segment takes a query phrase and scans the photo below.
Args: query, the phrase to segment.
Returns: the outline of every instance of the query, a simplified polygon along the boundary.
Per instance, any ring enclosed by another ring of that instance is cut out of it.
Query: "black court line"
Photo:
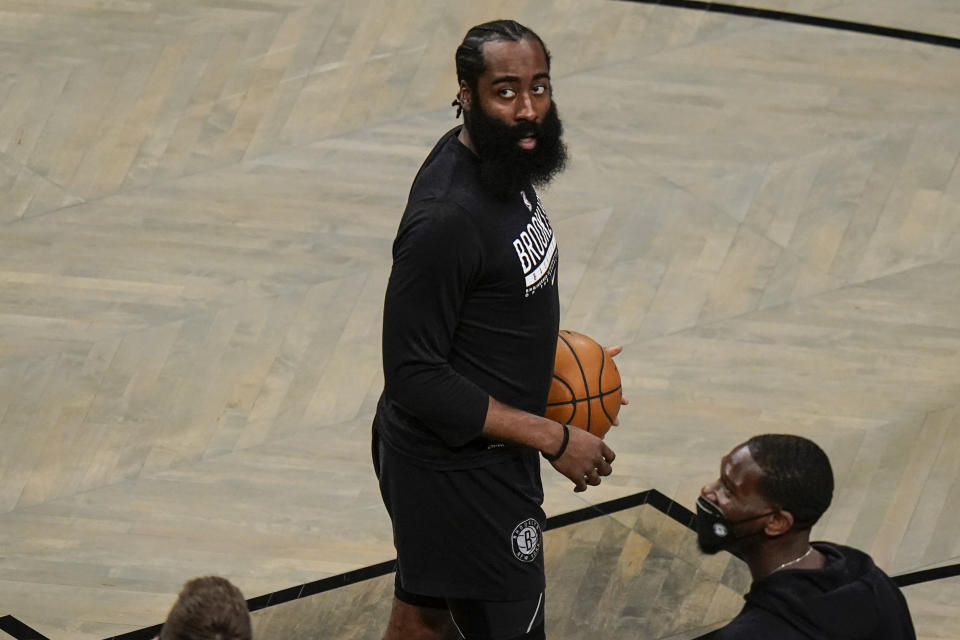
[[[800,24],[845,31],[875,35],[934,45],[960,49],[960,38],[933,34],[903,29],[797,13],[698,0],[622,0],[636,3],[681,8]]]
[[[582,522],[646,504],[654,508],[691,530],[695,530],[695,513],[656,490],[652,489],[548,518],[543,529],[547,531]],[[270,593],[247,600],[248,608],[251,612],[303,598],[393,573],[396,568],[396,560],[390,560],[352,571]],[[910,573],[893,577],[894,582],[901,587],[960,575],[960,563]],[[11,615],[0,617],[0,629],[17,640],[50,640]],[[105,640],[150,640],[159,634],[161,625],[157,624],[113,637]],[[697,640],[705,640],[713,634],[707,634]]]
[[[18,640],[50,640],[25,624],[10,615],[0,617],[0,629],[14,638]]]
[[[954,564],[917,571],[892,577],[893,582],[902,588],[913,585],[951,577],[960,576],[960,564]]]

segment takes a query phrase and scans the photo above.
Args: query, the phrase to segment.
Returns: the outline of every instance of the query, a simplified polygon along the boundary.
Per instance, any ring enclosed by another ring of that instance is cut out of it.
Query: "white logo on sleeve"
[[[511,537],[513,553],[517,559],[523,562],[533,562],[537,557],[541,547],[541,529],[539,523],[536,519],[530,518],[518,524],[514,529]]]
[[[529,296],[545,285],[555,282],[555,274],[557,262],[557,244],[553,230],[538,198],[529,223],[512,242],[524,274],[525,282],[525,297]]]

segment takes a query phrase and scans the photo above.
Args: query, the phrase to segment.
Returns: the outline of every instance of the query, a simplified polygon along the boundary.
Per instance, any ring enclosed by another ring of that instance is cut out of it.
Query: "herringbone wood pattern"
[[[632,404],[608,439],[618,454],[615,475],[581,497],[546,469],[549,514],[654,487],[689,505],[726,450],[756,432],[789,431],[814,437],[832,454],[839,492],[817,535],[864,548],[893,573],[957,560],[955,504],[960,500],[960,137],[957,50],[807,27],[619,2],[486,2],[301,0],[107,3],[80,0],[56,3],[4,2],[0,17],[0,357],[0,609],[55,638],[99,638],[160,621],[184,580],[205,572],[227,575],[250,597],[391,558],[390,529],[367,461],[369,418],[382,382],[379,366],[380,312],[393,235],[411,178],[434,140],[452,124],[452,53],[467,26],[509,14],[537,29],[553,50],[557,97],[573,156],[572,166],[543,196],[560,238],[563,325],[627,347],[618,360]],[[960,36],[960,11],[943,3],[914,0],[896,3],[812,2],[786,8]],[[932,638],[950,617],[934,604],[928,632]]]

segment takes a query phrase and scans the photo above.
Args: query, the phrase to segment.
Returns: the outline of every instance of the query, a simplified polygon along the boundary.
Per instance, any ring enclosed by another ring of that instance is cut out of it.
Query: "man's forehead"
[[[498,76],[505,75],[518,75],[531,76],[549,73],[545,52],[539,42],[531,38],[524,38],[518,41],[508,40],[494,40],[484,43],[481,50],[484,61],[484,75]]]
[[[752,475],[761,475],[762,471],[754,460],[746,443],[743,443],[733,448],[727,455],[722,458],[721,465],[721,471],[724,475],[728,475],[731,479],[740,480]]]

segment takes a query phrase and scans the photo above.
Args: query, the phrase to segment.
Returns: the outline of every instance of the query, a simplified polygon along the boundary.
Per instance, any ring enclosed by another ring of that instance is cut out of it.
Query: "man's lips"
[[[535,148],[537,143],[536,137],[532,136],[527,136],[519,139],[517,143],[522,149],[527,150],[531,150]]]

